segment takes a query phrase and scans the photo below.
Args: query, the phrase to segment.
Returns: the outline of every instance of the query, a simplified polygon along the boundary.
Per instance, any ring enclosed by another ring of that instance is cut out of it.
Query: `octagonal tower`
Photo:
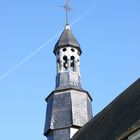
[[[56,85],[55,89],[46,99],[47,103],[46,120],[44,132],[44,134],[48,139],[49,140],[70,140],[72,137],[78,130],[80,128],[92,118],[92,107],[91,105],[92,99],[88,92],[83,89],[81,85],[80,77],[80,56],[82,53],[82,51],[78,42],[72,33],[69,25],[67,23],[65,27],[65,28],[56,44],[54,49],[54,53],[56,57],[57,74],[56,77]]]

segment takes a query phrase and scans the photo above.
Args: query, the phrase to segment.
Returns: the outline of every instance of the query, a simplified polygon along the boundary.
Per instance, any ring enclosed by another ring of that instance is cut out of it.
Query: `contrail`
[[[75,24],[85,17],[86,16],[97,7],[99,3],[100,2],[102,2],[100,1],[102,0],[98,1],[98,3],[97,3],[93,5],[86,11],[80,16],[74,20],[71,24],[71,26]]]
[[[52,36],[51,38],[38,48],[29,55],[22,60],[17,64],[10,69],[10,70],[6,72],[2,75],[0,76],[0,80],[3,80],[5,78],[21,66],[30,59],[36,54],[42,50],[44,48],[52,41],[58,37],[61,33],[61,31],[59,31],[59,32]],[[86,16],[91,12],[98,6],[101,1],[102,0],[99,0],[96,4],[92,5],[90,8],[89,7],[87,11],[86,11],[80,16],[73,21],[70,25],[72,26],[78,22]]]
[[[1,76],[0,75],[0,80],[4,79],[6,77],[10,74],[17,69],[31,58],[45,47],[58,36],[59,36],[61,32],[60,32],[56,34],[52,37],[46,42],[38,48],[25,58],[12,68]]]

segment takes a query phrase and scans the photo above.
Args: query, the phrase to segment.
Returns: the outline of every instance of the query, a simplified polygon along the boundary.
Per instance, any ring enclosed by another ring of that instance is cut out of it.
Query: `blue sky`
[[[59,36],[65,25],[65,11],[58,6],[65,4],[65,0],[60,0],[54,1],[50,0],[19,0],[7,0],[3,1],[1,0],[0,3],[0,139],[5,140],[26,140],[30,139],[35,140],[44,139],[43,132],[44,127],[46,106],[45,99],[54,88],[55,84],[56,67],[55,62],[55,57],[52,51],[55,44],[59,37]],[[93,113],[94,115],[100,111],[117,96],[131,84],[140,77],[140,7],[140,0],[134,0],[84,0],[70,0],[70,4],[74,11],[70,12],[70,20],[72,31],[79,42],[83,51],[81,58],[81,64],[82,86],[90,93],[93,98]]]

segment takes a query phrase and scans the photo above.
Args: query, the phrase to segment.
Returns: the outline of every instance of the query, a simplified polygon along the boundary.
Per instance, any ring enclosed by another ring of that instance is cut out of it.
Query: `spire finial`
[[[64,6],[60,6],[63,7],[65,9],[66,13],[66,25],[70,24],[69,23],[69,11],[72,10],[70,6],[69,5],[69,0],[66,0],[66,4]]]
[[[66,14],[66,24],[70,23],[69,22],[69,17],[68,16],[69,10],[71,10],[70,6],[69,5],[69,0],[66,0],[66,6],[65,4]]]

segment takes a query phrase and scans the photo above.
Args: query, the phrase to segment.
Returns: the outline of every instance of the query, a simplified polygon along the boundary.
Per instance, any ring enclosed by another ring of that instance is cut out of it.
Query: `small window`
[[[72,48],[71,51],[74,52],[76,51]]]
[[[65,48],[63,48],[63,52],[64,52],[68,49]]]
[[[63,66],[66,71],[68,68],[68,61],[67,56],[64,56],[63,59],[64,61]]]
[[[72,71],[74,71],[74,63],[75,57],[73,56],[71,56],[71,62],[70,66]]]
[[[67,61],[67,56],[64,56],[63,59],[65,61]]]
[[[73,56],[71,56],[71,60],[74,60],[76,58]]]

